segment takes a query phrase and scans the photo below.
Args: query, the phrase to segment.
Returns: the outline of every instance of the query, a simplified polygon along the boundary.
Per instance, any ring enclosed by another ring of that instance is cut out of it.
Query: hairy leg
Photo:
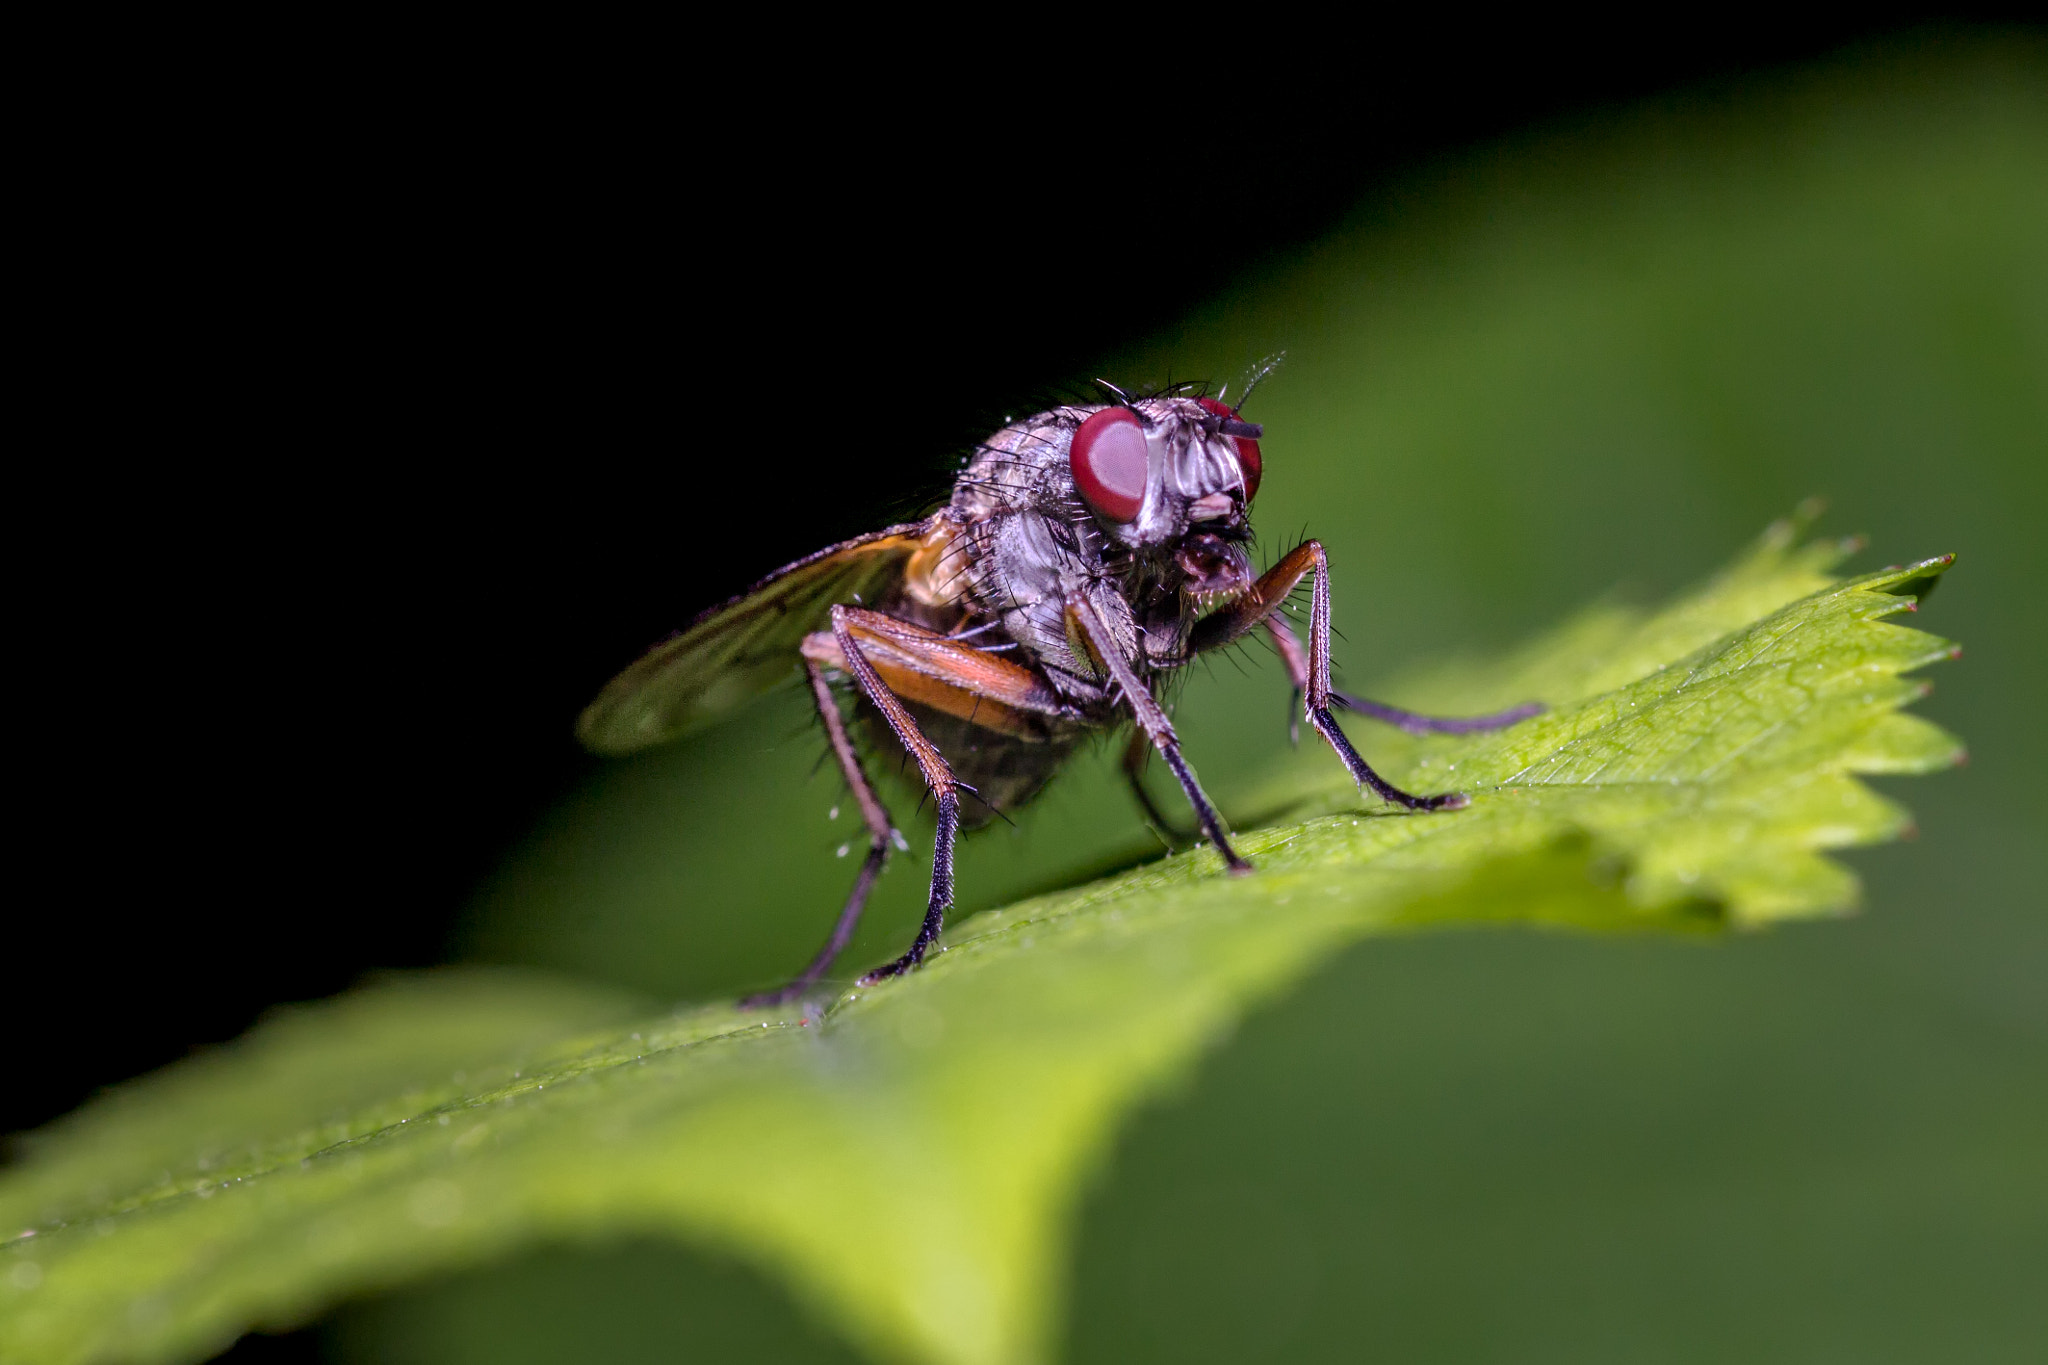
[[[1093,654],[1101,661],[1142,732],[1156,748],[1180,784],[1195,813],[1203,833],[1218,850],[1233,873],[1249,872],[1251,866],[1233,850],[1223,829],[1221,819],[1199,785],[1181,753],[1178,739],[1166,714],[1115,643],[1113,634],[1097,609],[1084,594],[1067,607],[1072,621],[1087,641]]]
[[[869,837],[870,847],[850,894],[825,945],[800,974],[778,989],[749,996],[739,1002],[744,1009],[782,1004],[804,993],[822,977],[850,941],[868,898],[885,865],[892,845],[902,846],[902,839],[866,775],[853,747],[842,715],[818,662],[806,658],[806,673],[834,756],[858,806]]]
[[[1134,728],[1124,751],[1121,766],[1133,795],[1147,824],[1161,839],[1169,851],[1191,842],[1192,838],[1171,824],[1143,783],[1143,773],[1152,749],[1151,739],[1142,728]]]
[[[1202,622],[1191,644],[1198,651],[1229,643],[1261,625],[1266,625],[1303,701],[1306,719],[1335,751],[1356,783],[1405,808],[1425,810],[1456,809],[1469,803],[1461,792],[1418,797],[1382,779],[1356,752],[1331,715],[1332,705],[1348,706],[1420,733],[1498,728],[1537,712],[1539,704],[1473,720],[1439,720],[1347,697],[1332,689],[1330,673],[1330,585],[1327,557],[1319,541],[1306,541],[1276,563],[1238,602]],[[1307,650],[1276,612],[1304,576],[1312,576],[1310,635]]]
[[[862,635],[881,643],[889,638],[893,626],[903,624],[866,609],[834,606],[831,613],[832,635],[841,662],[919,767],[920,773],[935,799],[937,823],[927,910],[919,931],[908,951],[901,958],[860,978],[863,985],[903,973],[918,964],[941,931],[953,898],[953,851],[958,828],[958,792],[960,786],[942,755],[925,735],[864,654],[860,641]]]
[[[1466,734],[1503,729],[1547,709],[1542,702],[1529,702],[1501,712],[1472,717],[1434,717],[1363,699],[1332,689],[1329,695],[1334,705],[1393,725],[1410,734]],[[1266,615],[1262,623],[1269,633],[1297,691],[1306,691],[1308,675],[1308,654],[1289,625],[1277,612]]]

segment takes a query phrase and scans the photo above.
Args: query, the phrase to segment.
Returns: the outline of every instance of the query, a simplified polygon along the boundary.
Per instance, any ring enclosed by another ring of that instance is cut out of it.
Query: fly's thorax
[[[982,606],[999,614],[1009,637],[1039,663],[1068,671],[1077,671],[1069,646],[1066,615],[1068,585],[1089,575],[1094,567],[1085,545],[1075,540],[1070,524],[1058,517],[1027,509],[998,514],[980,525],[986,552],[977,558]]]
[[[1078,423],[1063,419],[1064,409],[1037,415],[1001,429],[975,448],[957,476],[951,502],[952,511],[963,522],[972,523],[1007,512],[1049,505],[1078,507],[1069,477],[1063,475],[1071,433]]]

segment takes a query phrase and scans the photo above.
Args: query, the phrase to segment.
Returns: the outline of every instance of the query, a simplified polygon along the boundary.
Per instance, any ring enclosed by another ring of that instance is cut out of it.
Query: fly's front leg
[[[742,1008],[775,1006],[800,996],[822,977],[850,941],[873,888],[885,866],[892,846],[905,846],[862,767],[833,694],[816,659],[807,657],[805,663],[807,675],[833,754],[859,808],[871,845],[856,881],[825,945],[799,975],[779,989],[746,997],[740,1003]]]
[[[1173,773],[1194,810],[1201,830],[1223,856],[1232,873],[1248,873],[1252,866],[1233,850],[1223,829],[1221,820],[1182,757],[1178,740],[1167,716],[1116,644],[1113,634],[1095,606],[1083,594],[1068,607],[1071,624],[1078,627],[1094,656],[1109,673],[1142,732],[1151,741]]]
[[[1384,799],[1412,810],[1460,809],[1470,803],[1463,793],[1445,793],[1428,797],[1411,794],[1384,780],[1358,755],[1329,711],[1333,698],[1330,673],[1330,588],[1326,554],[1318,541],[1308,541],[1281,561],[1274,572],[1290,568],[1296,582],[1305,567],[1313,572],[1308,669],[1303,688],[1306,718],[1338,755],[1357,784],[1370,787]]]
[[[1302,699],[1307,720],[1335,751],[1354,780],[1389,801],[1411,810],[1461,809],[1469,800],[1462,792],[1421,797],[1398,788],[1377,774],[1356,752],[1332,716],[1330,707],[1350,702],[1332,690],[1330,672],[1330,588],[1326,553],[1317,541],[1307,541],[1288,554],[1256,582],[1243,599],[1201,623],[1191,644],[1199,651],[1235,640],[1263,623],[1271,629],[1278,650]],[[1299,641],[1275,613],[1304,576],[1313,576],[1309,643],[1305,659]],[[1412,714],[1378,708],[1400,717]]]
[[[1500,712],[1470,717],[1440,717],[1421,714],[1364,699],[1332,689],[1329,697],[1336,706],[1391,724],[1411,735],[1476,733],[1503,729],[1548,709],[1542,702],[1530,702]],[[1263,620],[1298,694],[1306,690],[1308,673],[1308,655],[1294,631],[1276,611]]]

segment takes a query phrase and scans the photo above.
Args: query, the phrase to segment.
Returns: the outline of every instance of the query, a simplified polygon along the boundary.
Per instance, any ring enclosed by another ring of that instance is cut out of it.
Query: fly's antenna
[[[1283,351],[1270,355],[1255,365],[1247,378],[1243,398],[1234,406],[1233,411],[1241,412],[1242,408],[1248,403],[1258,385],[1279,368],[1287,354]]]

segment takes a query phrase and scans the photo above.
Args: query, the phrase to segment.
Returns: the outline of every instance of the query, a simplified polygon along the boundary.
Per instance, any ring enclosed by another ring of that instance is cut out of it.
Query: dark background
[[[1155,36],[1095,35],[1059,53],[1038,41],[908,74],[871,60],[746,62],[726,73],[547,69],[427,61],[388,82],[340,81],[279,119],[212,98],[193,138],[149,132],[99,189],[115,207],[50,272],[68,303],[50,323],[53,494],[32,533],[62,529],[27,578],[32,878],[70,903],[19,946],[41,1068],[5,1090],[0,1132],[37,1125],[112,1083],[239,1032],[271,1003],[334,993],[369,970],[441,961],[464,898],[545,807],[587,771],[568,724],[595,687],[647,643],[779,563],[936,497],[958,449],[1008,414],[1089,377],[1075,367],[1155,333],[1227,282],[1322,233],[1363,197],[1459,147],[1676,90],[1696,104],[1772,70],[1865,42],[1946,43],[1955,30],[1893,15],[1846,25],[1627,35],[1535,29],[1481,40],[1455,27],[1293,38],[1340,54],[1313,77],[1263,80],[1260,42],[1196,48],[1197,76],[1216,96],[1160,103],[1159,72],[1185,90],[1187,52]],[[1150,196],[1187,183],[1213,183],[1215,211],[1159,223]],[[258,1337],[241,1352],[296,1348]]]
[[[90,306],[59,310],[53,469],[69,496],[50,510],[72,528],[28,586],[39,819],[26,856],[91,908],[40,926],[29,992],[45,1025],[39,1072],[0,1095],[0,1132],[41,1124],[108,1084],[240,1032],[269,1004],[334,993],[370,969],[437,962],[465,893],[584,766],[568,724],[598,686],[643,647],[782,562],[915,509],[943,492],[950,461],[1006,414],[1088,379],[1075,366],[1151,333],[1236,274],[1315,235],[1376,184],[1459,145],[1674,87],[1706,87],[1898,30],[1896,19],[1625,36],[1537,28],[1480,46],[1451,26],[1330,38],[1358,55],[1309,79],[1261,80],[1262,44],[1201,48],[1217,98],[1161,104],[1145,82],[1189,55],[1162,38],[1090,40],[1073,80],[1016,97],[990,90],[1030,74],[980,57],[906,85],[859,61],[736,70],[715,90],[636,67],[613,82],[587,64],[555,79],[431,64],[374,90],[346,80],[276,125],[231,99],[135,157],[68,280]],[[1216,211],[1159,224],[1147,196],[1187,180],[1214,182]]]

